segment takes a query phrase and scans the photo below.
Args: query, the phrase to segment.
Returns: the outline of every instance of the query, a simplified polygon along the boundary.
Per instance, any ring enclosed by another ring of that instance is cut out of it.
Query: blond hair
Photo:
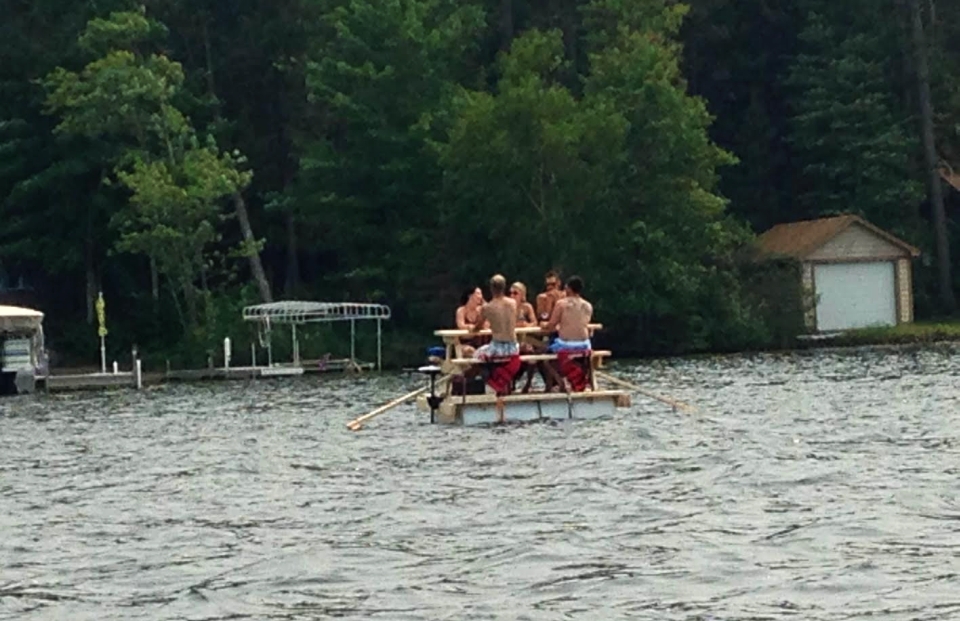
[[[520,297],[525,301],[526,299],[527,289],[525,285],[519,281],[515,281],[511,286],[511,288],[515,288],[519,290],[521,294]]]

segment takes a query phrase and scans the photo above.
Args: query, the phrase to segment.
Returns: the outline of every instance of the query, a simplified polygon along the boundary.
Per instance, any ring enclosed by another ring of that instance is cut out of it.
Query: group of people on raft
[[[474,332],[489,328],[489,339],[479,336],[467,340],[462,350],[462,356],[474,358],[479,362],[464,373],[465,377],[482,375],[490,369],[483,363],[498,362],[486,379],[498,394],[507,394],[526,369],[528,378],[523,392],[529,391],[535,370],[539,370],[548,392],[561,389],[564,377],[575,391],[584,391],[586,384],[583,361],[589,366],[589,354],[592,348],[589,327],[593,312],[592,304],[583,297],[583,280],[578,276],[571,276],[562,289],[559,274],[552,270],[545,275],[544,291],[536,297],[536,310],[526,299],[526,287],[518,281],[508,287],[504,275],[496,274],[489,280],[491,300],[486,302],[479,287],[465,293],[456,312],[457,328]],[[541,341],[519,343],[516,337],[516,327],[538,326],[546,337]],[[520,354],[557,353],[556,366],[550,361],[539,361],[535,364],[522,364]]]

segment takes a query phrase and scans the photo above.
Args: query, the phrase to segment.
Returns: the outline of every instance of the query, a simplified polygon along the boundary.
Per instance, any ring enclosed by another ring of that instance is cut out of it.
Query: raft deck
[[[541,392],[515,393],[499,397],[485,384],[483,394],[454,394],[452,381],[439,382],[435,394],[439,400],[431,421],[443,424],[482,425],[577,419],[589,420],[612,416],[617,408],[631,406],[630,393],[622,390],[598,390],[594,370],[601,367],[604,359],[613,353],[605,350],[593,350],[590,357],[589,387],[583,391]],[[461,375],[471,366],[496,364],[462,357],[462,340],[490,334],[489,330],[473,331],[444,329],[435,331],[434,335],[442,337],[445,345],[445,357],[435,366],[421,368],[421,372],[436,376],[444,372],[447,379]],[[545,338],[546,334],[538,326],[517,328],[517,338],[521,342]],[[557,359],[556,353],[521,355],[520,360],[525,363],[551,362]],[[427,412],[431,411],[429,398],[424,394],[417,400],[418,408]],[[603,327],[599,324],[590,324],[591,333]],[[517,383],[526,382],[522,377]]]

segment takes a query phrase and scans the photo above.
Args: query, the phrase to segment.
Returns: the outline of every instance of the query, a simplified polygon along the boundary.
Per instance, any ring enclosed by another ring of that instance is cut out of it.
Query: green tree
[[[35,81],[59,65],[70,65],[78,55],[77,33],[96,11],[88,2],[64,3],[53,0],[39,0],[8,7],[0,24],[0,198],[0,261],[26,275],[64,312],[49,316],[48,329],[53,335],[72,318],[68,314],[85,308],[87,322],[94,322],[94,302],[100,283],[100,273],[105,253],[114,240],[106,224],[114,205],[112,197],[104,192],[100,182],[112,156],[109,146],[53,133],[54,120],[43,114],[44,91]],[[118,8],[124,1],[98,3],[101,9]]]
[[[591,254],[592,232],[613,224],[609,217],[616,213],[604,193],[614,184],[618,158],[623,158],[627,122],[617,110],[598,102],[579,100],[557,80],[566,68],[562,32],[530,30],[513,40],[510,53],[501,57],[497,94],[463,89],[457,99],[457,115],[446,140],[438,144],[444,175],[444,228],[448,237],[469,236],[468,253],[457,256],[458,278],[468,281],[491,269],[492,264],[514,274],[530,266],[540,271],[552,266],[572,266]]]
[[[802,51],[795,59],[786,82],[795,91],[792,99],[791,140],[800,173],[796,199],[803,212],[815,215],[827,215],[852,211],[912,239],[917,234],[919,219],[918,205],[923,195],[922,185],[916,181],[913,160],[918,144],[907,117],[899,113],[886,72],[890,59],[885,53],[885,40],[874,33],[839,31],[821,14],[811,12],[801,36]]]
[[[500,78],[495,93],[463,91],[447,141],[439,147],[444,168],[446,234],[469,234],[470,244],[452,254],[464,272],[479,275],[481,267],[523,271],[558,266],[564,270],[596,275],[589,285],[599,312],[626,341],[651,347],[703,347],[741,341],[750,318],[732,272],[721,265],[747,236],[724,215],[725,201],[716,194],[717,168],[735,160],[710,141],[707,132],[711,119],[702,101],[687,94],[680,70],[677,33],[686,9],[657,2],[626,6],[614,1],[596,0],[586,7],[584,24],[588,71],[582,75],[582,96],[563,84],[569,61],[560,31],[529,30],[517,37],[500,63]]]
[[[731,213],[748,222],[759,232],[781,222],[797,219],[804,215],[792,202],[792,167],[787,108],[790,94],[783,86],[783,79],[796,52],[801,10],[796,0],[688,0],[690,12],[682,27],[681,35],[684,46],[684,74],[689,81],[691,92],[704,98],[715,119],[709,134],[719,145],[739,158],[736,165],[725,168],[719,186],[723,195],[729,197]]]
[[[629,5],[612,0],[595,0],[588,5],[586,27],[589,33],[591,74],[587,79],[585,93],[623,111],[630,128],[627,138],[629,158],[618,176],[623,214],[618,220],[630,223],[616,239],[604,267],[614,273],[618,265],[620,280],[607,283],[609,300],[618,300],[614,317],[630,336],[642,342],[678,347],[729,347],[734,343],[745,344],[752,319],[730,264],[732,251],[749,238],[745,231],[725,214],[726,200],[717,193],[718,169],[736,163],[736,159],[709,139],[711,119],[703,99],[689,95],[680,67],[679,32],[688,7],[663,1]],[[624,296],[622,282],[631,283]],[[636,334],[644,326],[649,332]]]
[[[322,14],[307,63],[307,96],[317,120],[313,133],[303,135],[303,152],[297,184],[290,197],[299,217],[313,232],[314,245],[321,257],[327,285],[354,299],[388,296],[398,306],[428,304],[437,282],[433,280],[437,215],[433,193],[440,176],[435,154],[426,147],[434,126],[443,122],[447,101],[456,84],[471,77],[470,57],[483,22],[483,11],[476,5],[453,0],[316,0],[317,11]]]
[[[221,154],[210,138],[202,147],[193,127],[176,105],[184,78],[181,66],[162,54],[139,52],[166,29],[140,12],[115,12],[107,19],[92,19],[79,39],[82,49],[96,58],[77,73],[59,67],[45,79],[49,110],[62,116],[56,132],[94,139],[110,139],[120,145],[115,170],[118,180],[133,193],[128,207],[114,215],[113,222],[121,234],[117,249],[145,254],[169,280],[175,301],[181,295],[187,311],[181,317],[185,328],[194,329],[198,325],[197,280],[204,276],[206,247],[216,239],[215,224],[220,208],[218,200],[241,192],[250,182],[250,173],[239,171],[237,156]]]

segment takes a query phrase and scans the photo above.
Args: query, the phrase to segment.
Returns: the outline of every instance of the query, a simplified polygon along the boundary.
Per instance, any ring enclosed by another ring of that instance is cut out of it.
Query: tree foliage
[[[256,291],[316,299],[382,300],[393,306],[396,326],[423,344],[432,328],[451,323],[458,294],[499,271],[534,288],[549,267],[583,275],[600,318],[620,349],[636,352],[729,349],[780,343],[797,328],[783,301],[792,299],[790,269],[756,267],[750,251],[753,235],[777,223],[841,212],[857,212],[924,250],[916,272],[918,316],[936,313],[933,218],[927,203],[911,13],[897,0],[834,2],[826,0],[563,0],[278,0],[268,3],[167,0],[78,2],[15,3],[0,25],[0,285],[25,278],[48,313],[52,342],[69,342],[71,329],[86,334],[98,288],[114,301],[115,341],[184,350],[223,338],[228,315]],[[937,153],[944,168],[960,173],[960,12],[955,3],[920,2],[929,54]],[[960,193],[945,185],[950,243],[957,247],[954,217]],[[182,328],[168,335],[171,319]]]
[[[882,39],[873,32],[838,32],[821,13],[811,13],[800,35],[801,47],[785,83],[794,90],[791,140],[802,179],[796,197],[798,205],[804,212],[817,216],[856,212],[879,225],[905,235],[917,232],[916,214],[923,195],[923,185],[917,178],[913,157],[918,148],[915,132],[911,132],[910,119],[897,110],[894,97],[886,85]]]
[[[146,255],[169,280],[175,295],[182,295],[187,311],[180,316],[185,328],[196,328],[198,320],[197,283],[207,266],[205,251],[218,238],[217,225],[221,199],[243,190],[250,182],[251,173],[239,171],[237,157],[220,153],[212,137],[202,146],[192,125],[176,104],[185,78],[180,64],[159,53],[139,52],[163,27],[140,12],[115,12],[107,19],[93,19],[79,38],[80,47],[96,57],[78,72],[57,68],[46,77],[48,111],[62,116],[55,132],[115,142],[115,177],[132,193],[128,205],[115,213],[111,220],[120,233],[117,250]]]

